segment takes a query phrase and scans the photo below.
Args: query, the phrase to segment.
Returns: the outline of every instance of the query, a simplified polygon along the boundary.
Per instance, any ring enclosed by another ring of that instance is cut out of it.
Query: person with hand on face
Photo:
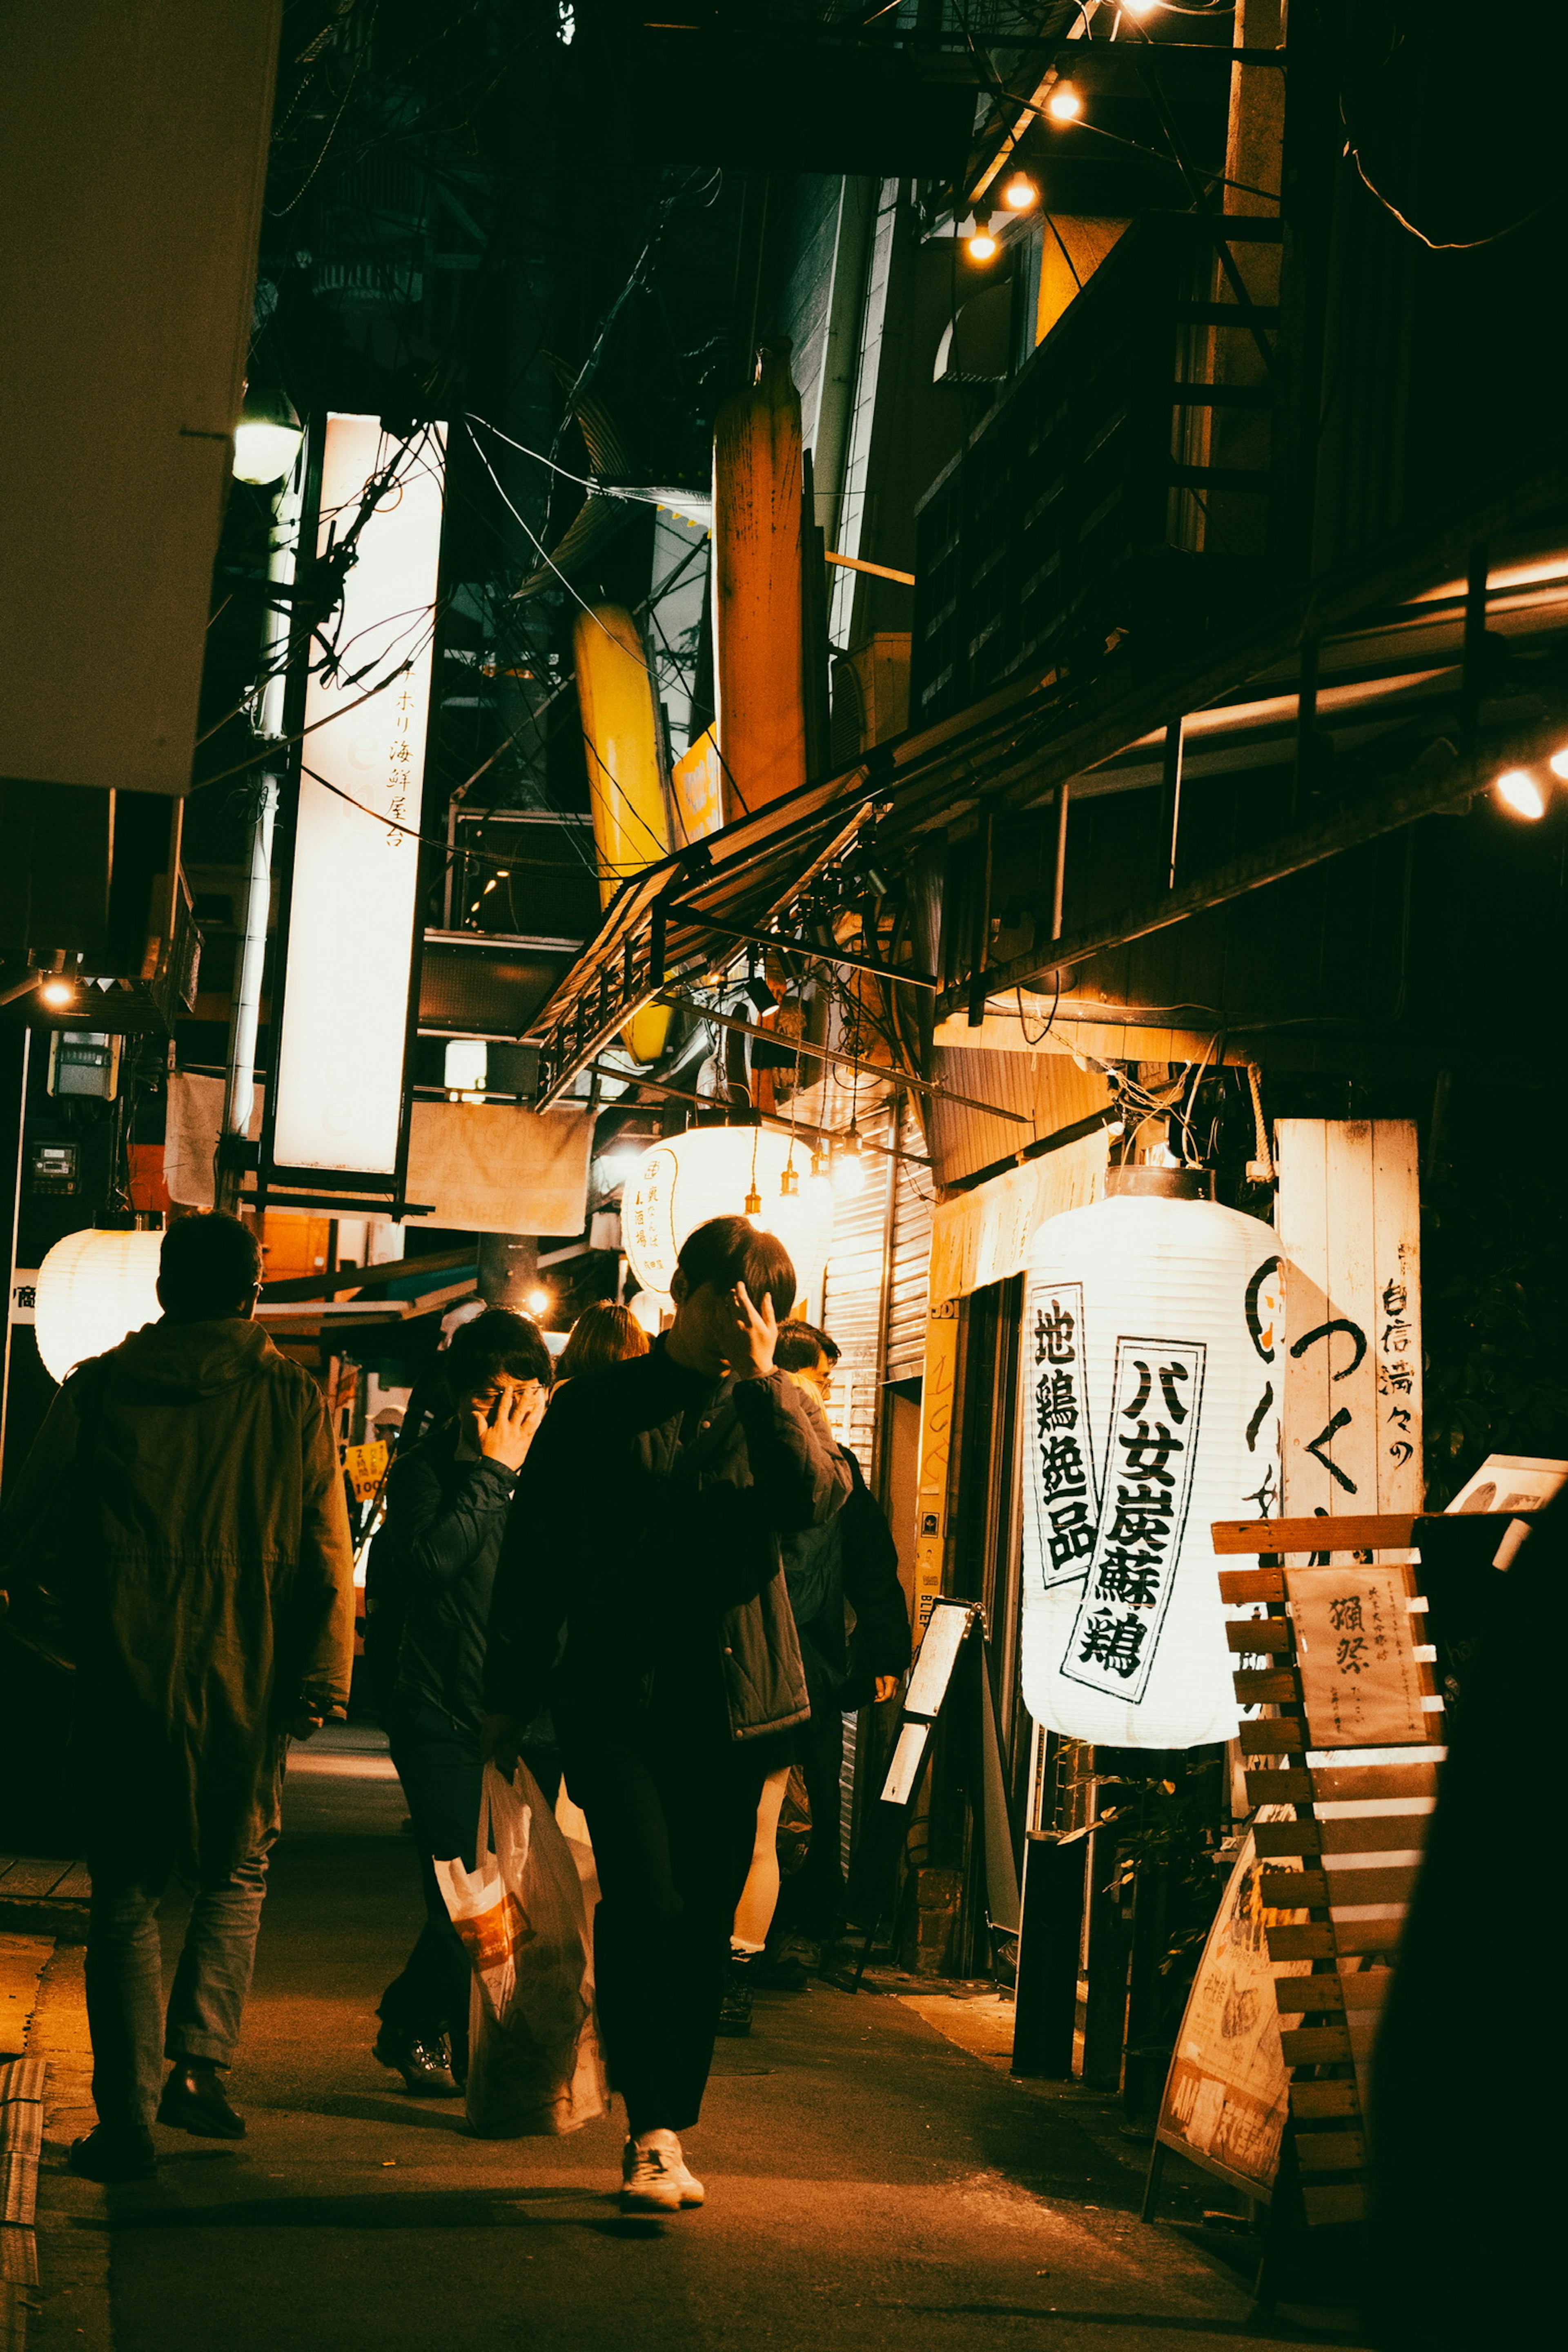
[[[782,1888],[776,1836],[789,1775],[787,1767],[769,1778],[759,1810],[753,1856],[731,1929],[730,1969],[718,2031],[731,2037],[750,2033],[755,1986],[798,1990],[805,1973],[796,1958],[770,1960],[766,1949],[781,1906],[788,1927],[816,1942],[836,1937],[841,1928],[845,1892],[839,1836],[845,1713],[890,1700],[911,1657],[910,1623],[892,1535],[852,1453],[842,1449],[853,1486],[842,1509],[831,1520],[786,1537],[783,1549],[785,1580],[799,1636],[812,1712],[795,1752],[806,1786],[812,1825],[805,1863]],[[774,1363],[826,1410],[840,1349],[826,1333],[793,1318],[779,1328]],[[847,1604],[855,1620],[847,1639]]]
[[[261,1257],[253,1231],[233,1215],[181,1216],[163,1237],[157,1290],[163,1316],[68,1375],[6,1505],[3,1551],[68,1591],[67,1646],[76,1664],[76,1763],[82,1780],[85,1855],[92,1881],[85,1977],[98,2126],[70,2149],[71,2168],[100,2182],[152,2178],[156,2167],[153,2120],[204,2137],[239,2139],[247,2128],[224,2091],[248,1990],[270,1850],[278,1833],[285,1737],[307,1738],[347,1707],[353,1644],[353,1558],[337,1454],[320,1389],[306,1371],[283,1358],[254,1318]],[[171,1881],[187,1885],[195,1898],[164,2016],[158,1906]],[[172,2070],[159,2092],[160,2041]]]
[[[419,1857],[426,1920],[405,1968],[382,1995],[374,2055],[416,2095],[452,2095],[466,2078],[470,1962],[447,1913],[433,1867],[435,1859],[458,1859],[472,1870],[480,1800],[483,1660],[492,1586],[513,1490],[548,1403],[552,1370],[548,1348],[533,1322],[494,1308],[458,1328],[442,1360],[447,1410],[429,1435],[396,1460],[388,1478],[386,1524],[375,1541],[367,1588],[367,1645],[384,1686],[383,1717],[408,1805]]]
[[[569,1794],[587,1816],[601,1889],[595,1931],[597,2003],[612,2081],[627,2105],[622,2208],[648,2216],[701,2204],[704,2191],[687,2167],[679,2136],[697,2122],[712,2052],[732,1916],[750,1861],[762,1787],[810,1714],[805,1671],[782,1571],[781,1539],[831,1517],[849,1491],[849,1474],[813,1401],[773,1366],[778,1324],[795,1300],[795,1269],[777,1238],[732,1215],[710,1220],[687,1238],[672,1281],[675,1320],[647,1354],[574,1381],[552,1406],[521,1475],[497,1576],[486,1674],[490,1750],[505,1769],[541,1707],[551,1706]]]

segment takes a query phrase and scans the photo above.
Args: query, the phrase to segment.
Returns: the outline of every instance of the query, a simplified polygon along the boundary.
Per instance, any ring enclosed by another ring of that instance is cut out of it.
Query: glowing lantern
[[[1278,1502],[1280,1376],[1275,1360],[1281,1301],[1278,1239],[1271,1227],[1194,1193],[1207,1180],[1184,1171],[1142,1169],[1110,1172],[1110,1198],[1048,1220],[1037,1235],[1026,1281],[1025,1344],[1023,1685],[1035,1718],[1069,1737],[1111,1746],[1182,1748],[1233,1737],[1237,1717],[1210,1522],[1271,1516]]]
[[[155,1289],[163,1236],[158,1231],[115,1231],[90,1229],[69,1234],[53,1246],[43,1259],[37,1283],[35,1338],[44,1365],[53,1380],[61,1383],[79,1364],[118,1345],[131,1332],[163,1314]]]
[[[719,1215],[745,1214],[748,1196],[760,1200],[752,1223],[781,1239],[794,1261],[799,1287],[795,1314],[809,1320],[811,1301],[818,1302],[832,1221],[833,1193],[822,1180],[805,1173],[808,1152],[784,1133],[756,1127],[693,1129],[649,1149],[623,1188],[622,1239],[632,1271],[644,1291],[668,1295],[680,1248],[695,1228]],[[800,1180],[793,1192],[782,1189],[786,1170]]]

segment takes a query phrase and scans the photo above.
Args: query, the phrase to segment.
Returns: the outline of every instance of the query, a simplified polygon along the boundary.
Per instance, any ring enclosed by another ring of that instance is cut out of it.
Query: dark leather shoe
[[[214,2068],[177,2063],[165,2084],[157,2112],[159,2122],[195,2136],[237,2140],[247,2136],[247,2123],[229,2104]]]
[[[384,2024],[373,2047],[373,2053],[381,2064],[402,2074],[408,2094],[417,2096],[456,2096],[460,2091],[449,2070],[445,2036],[426,2037],[421,2033]]]
[[[732,1959],[729,1966],[716,2027],[717,2033],[721,2037],[741,2038],[751,2034],[752,2014],[752,1990],[750,1962]]]
[[[79,2176],[102,2183],[153,2179],[156,2172],[156,2155],[151,2134],[145,2128],[99,2125],[87,2136],[72,2143],[68,2158],[69,2168]]]

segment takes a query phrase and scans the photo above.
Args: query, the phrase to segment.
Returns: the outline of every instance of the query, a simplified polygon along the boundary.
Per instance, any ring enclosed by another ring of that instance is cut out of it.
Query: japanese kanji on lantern
[[[1111,1171],[1107,1199],[1048,1220],[1037,1233],[1026,1277],[1024,1346],[1024,1695],[1035,1718],[1064,1735],[1110,1746],[1180,1748],[1231,1738],[1238,1721],[1209,1530],[1215,1518],[1272,1516],[1279,1503],[1280,1262],[1272,1228],[1198,1194],[1208,1181],[1195,1171],[1141,1168]]]
[[[825,1180],[810,1175],[811,1153],[786,1133],[753,1126],[696,1128],[651,1147],[624,1184],[621,1234],[630,1266],[642,1290],[663,1297],[668,1295],[680,1248],[696,1227],[718,1215],[746,1214],[748,1199],[759,1202],[752,1222],[782,1240],[795,1263],[798,1287],[795,1314],[807,1320],[820,1309],[822,1275],[831,1230],[833,1196]]]

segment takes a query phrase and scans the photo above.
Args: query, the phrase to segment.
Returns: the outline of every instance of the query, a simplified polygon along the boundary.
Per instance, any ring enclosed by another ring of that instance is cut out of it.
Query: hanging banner
[[[1271,1227],[1208,1201],[1127,1192],[1047,1221],[1037,1235],[1025,1294],[1023,1678],[1025,1700],[1036,1720],[1066,1736],[1111,1746],[1182,1748],[1233,1737],[1238,1718],[1209,1525],[1218,1517],[1271,1517],[1278,1510],[1279,1262]]]
[[[432,425],[405,450],[373,417],[331,415],[324,436],[318,548],[324,558],[359,525],[341,611],[327,633],[339,658],[330,675],[313,668],[306,695],[300,789],[287,915],[287,949],[268,1161],[270,1171],[341,1171],[395,1189],[405,1160],[405,1066],[417,913],[420,829],[443,501],[444,434]]]
[[[1414,1122],[1286,1119],[1276,1129],[1279,1181],[1276,1220],[1287,1270],[1282,1516],[1419,1513],[1423,1502],[1418,1160]]]

